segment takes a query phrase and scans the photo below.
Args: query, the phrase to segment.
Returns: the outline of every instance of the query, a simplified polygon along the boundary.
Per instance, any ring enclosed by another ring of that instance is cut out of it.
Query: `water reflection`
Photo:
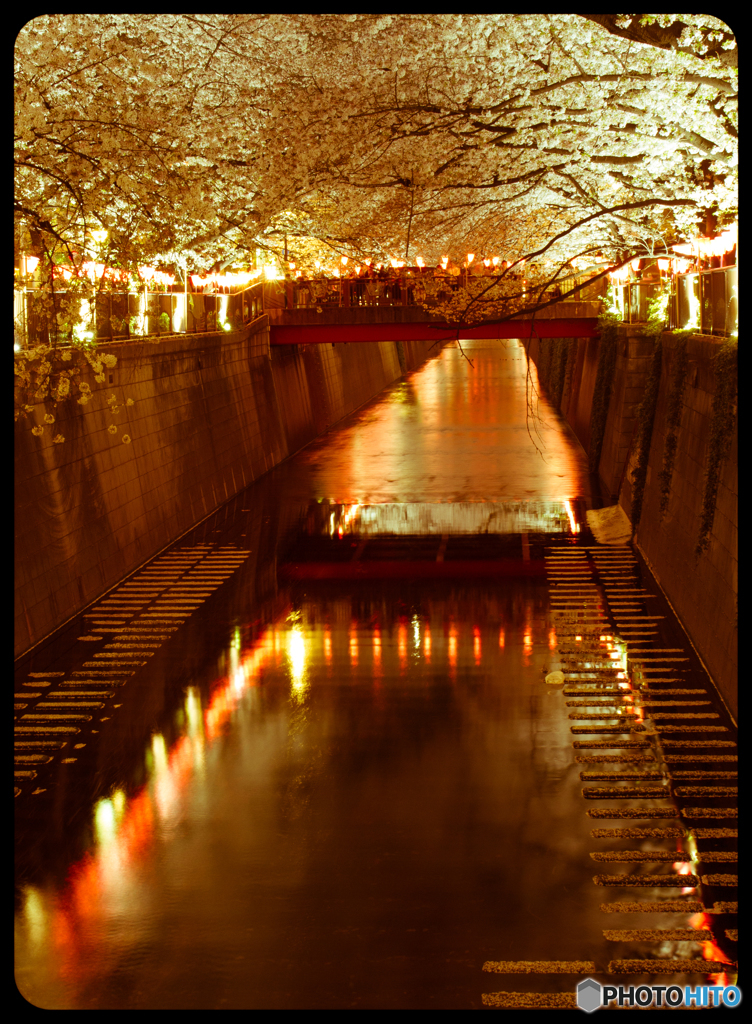
[[[385,398],[272,473],[198,529],[186,544],[242,543],[253,555],[208,605],[182,628],[171,648],[123,690],[123,710],[98,745],[90,735],[74,776],[51,779],[42,802],[24,804],[17,925],[17,982],[32,1003],[59,1008],[466,1008],[480,1003],[484,959],[561,958],[547,936],[568,935],[567,957],[585,955],[586,938],[601,928],[577,770],[572,766],[570,725],[543,684],[557,636],[544,582],[521,575],[547,542],[572,540],[589,499],[583,456],[544,406],[545,462],[538,459],[525,427],[524,353],[515,346],[478,346],[474,371],[451,349]],[[326,557],[347,566],[403,560],[410,557],[392,582],[289,581],[283,571],[299,557]],[[417,561],[457,568],[455,581],[419,580],[410,567]],[[496,571],[505,558],[520,575],[471,581],[468,562]]]
[[[284,473],[285,496],[321,499],[348,505],[417,502],[485,502],[537,500],[560,501],[589,493],[587,461],[572,432],[542,396],[533,363],[528,368],[523,344],[514,340],[504,343],[477,340],[463,343],[475,365],[471,367],[456,347],[448,347],[411,377],[409,390],[402,383],[389,390],[379,402],[367,406],[346,426],[313,442],[296,457],[293,471]]]

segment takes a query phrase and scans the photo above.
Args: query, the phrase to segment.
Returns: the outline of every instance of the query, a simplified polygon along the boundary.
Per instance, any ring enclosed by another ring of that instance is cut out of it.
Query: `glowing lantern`
[[[24,258],[26,266],[25,273],[30,274],[34,272],[40,261],[38,257],[32,256],[25,256]]]
[[[348,262],[348,257],[346,256],[342,256],[341,258],[341,262],[344,267]]]
[[[467,253],[467,259],[468,265],[472,263],[474,259],[475,254],[471,253]]]
[[[492,263],[495,267],[499,264],[500,260],[498,256],[492,258]]]
[[[416,265],[422,269],[425,265],[424,261],[422,257],[418,256],[416,259]]]
[[[668,259],[658,259],[657,263],[660,271],[665,272],[670,269],[671,261]]]
[[[489,259],[484,259],[483,262],[484,266],[487,267],[487,268],[491,266],[491,260]]]

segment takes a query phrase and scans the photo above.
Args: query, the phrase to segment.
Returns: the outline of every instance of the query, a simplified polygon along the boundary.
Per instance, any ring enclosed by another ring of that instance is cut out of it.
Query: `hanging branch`
[[[405,256],[405,261],[407,262],[409,253],[409,249],[411,226],[413,216],[414,198],[414,192],[415,194],[413,175],[411,171],[411,198],[410,211],[408,223]]]

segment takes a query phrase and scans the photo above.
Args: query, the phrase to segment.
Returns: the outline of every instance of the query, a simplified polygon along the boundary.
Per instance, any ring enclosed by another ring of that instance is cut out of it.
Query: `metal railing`
[[[212,294],[193,292],[153,292],[142,290],[138,292],[101,292],[96,294],[91,304],[94,315],[90,326],[83,336],[95,342],[120,342],[146,337],[236,329],[262,314],[264,307],[263,283],[256,282],[236,292]],[[73,341],[73,327],[66,322],[63,311],[53,318],[43,303],[41,294],[33,288],[14,292],[14,340],[17,348],[29,348],[39,344],[68,345]],[[64,310],[71,299],[71,292],[55,292],[53,297],[55,310]]]
[[[668,329],[680,329],[693,325],[700,334],[728,336],[736,332],[738,313],[738,266],[732,266],[691,273],[674,275],[671,279],[668,307]],[[624,283],[614,287],[616,303],[623,321],[627,323],[647,323],[650,301],[660,293],[661,283],[657,280]]]
[[[428,273],[381,279],[324,278],[257,281],[234,292],[211,294],[199,292],[98,292],[93,301],[94,317],[86,337],[97,342],[114,342],[146,337],[237,329],[267,311],[273,316],[273,310],[368,306],[435,306],[447,299],[460,280]],[[696,323],[703,334],[728,336],[736,331],[738,308],[738,270],[734,266],[672,276],[668,310],[670,329]],[[40,293],[30,289],[14,292],[15,348],[27,348],[43,343],[67,346],[73,339],[73,327],[62,322],[63,317],[49,318],[40,301]],[[624,323],[647,323],[650,300],[660,293],[661,283],[658,279],[614,285],[615,302]],[[573,301],[595,297],[604,289],[601,281],[582,290]],[[71,293],[55,292],[55,307],[62,310]],[[555,294],[551,290],[538,298],[551,298]]]
[[[450,276],[434,276],[432,272],[399,277],[375,278],[340,278],[286,279],[264,283],[264,309],[311,309],[333,307],[379,306],[435,306],[448,299],[454,290],[463,284],[463,279]],[[547,300],[556,296],[553,288],[541,294],[521,278],[518,282],[520,288],[526,291],[530,302]],[[572,303],[595,297],[606,289],[594,288],[591,296],[587,289],[571,298]],[[483,276],[471,279],[482,282]]]
[[[641,281],[639,282],[628,282],[624,284],[614,286],[614,291],[616,302],[622,321],[626,323],[647,323],[649,303],[660,291],[660,283],[656,281]]]
[[[726,336],[734,334],[738,327],[738,266],[732,266],[678,275],[673,278],[669,307],[669,327],[681,329],[691,324],[699,324],[699,330],[702,334]]]
[[[463,283],[462,278],[427,273],[383,278],[287,278],[253,283],[236,292],[218,294],[172,291],[100,292],[93,298],[93,321],[84,336],[95,342],[122,342],[139,338],[235,329],[266,312],[273,318],[284,310],[390,306],[435,307],[449,299],[453,291]],[[38,290],[14,291],[15,346],[17,350],[42,344],[69,345],[73,339],[73,329],[60,311],[54,319],[45,310]],[[540,295],[520,278],[519,287],[526,290],[531,302],[548,300],[557,296],[553,288]],[[55,307],[59,312],[71,298],[71,293],[61,291],[54,294]],[[571,297],[572,302],[580,301],[587,289]]]

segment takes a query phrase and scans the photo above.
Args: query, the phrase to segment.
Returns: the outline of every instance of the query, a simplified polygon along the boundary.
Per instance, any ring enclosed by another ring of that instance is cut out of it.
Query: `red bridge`
[[[383,307],[325,308],[320,312],[309,309],[267,308],[263,311],[270,317],[270,345],[315,344],[394,341],[434,339],[442,341],[458,338],[458,330],[414,307]],[[486,338],[573,337],[592,337],[598,334],[597,317],[601,303],[592,301],[574,302],[568,301],[555,304],[536,313],[535,317],[525,313],[504,322],[490,322],[459,329],[461,339]]]

